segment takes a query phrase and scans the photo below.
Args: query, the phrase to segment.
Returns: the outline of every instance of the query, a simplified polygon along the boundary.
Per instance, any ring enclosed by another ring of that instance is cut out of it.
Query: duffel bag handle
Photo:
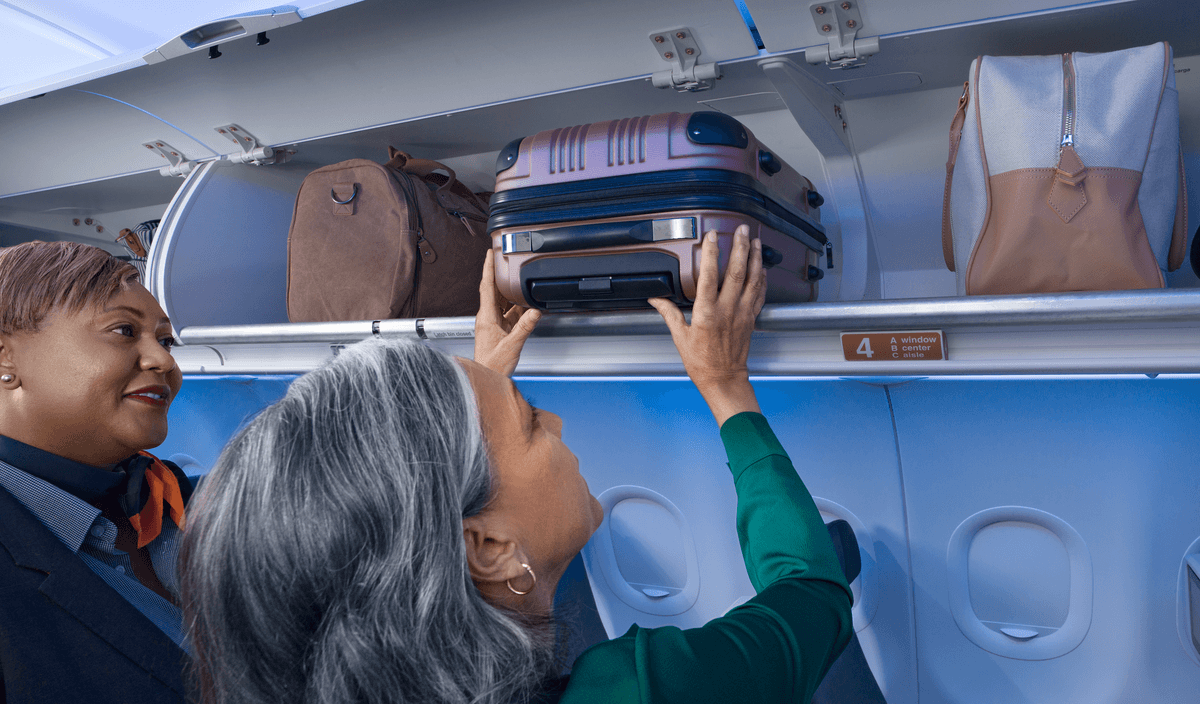
[[[454,170],[442,163],[430,159],[415,158],[408,154],[389,146],[389,161],[384,165],[389,168],[394,168],[419,177],[426,179],[438,171],[445,171],[449,178],[437,187],[437,192],[452,192],[480,208],[482,212],[486,213],[488,209],[486,203],[481,203],[479,197],[463,184],[457,180]]]

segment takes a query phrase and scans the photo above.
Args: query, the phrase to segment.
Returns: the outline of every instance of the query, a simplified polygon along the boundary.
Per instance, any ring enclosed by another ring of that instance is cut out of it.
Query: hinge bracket
[[[698,64],[698,59],[701,53],[699,45],[691,29],[686,26],[658,32],[654,32],[649,35],[650,40],[662,59],[672,65],[671,69],[655,72],[650,76],[654,86],[660,88],[672,87],[679,92],[697,92],[714,88],[715,80],[721,78],[721,68],[715,63]]]
[[[241,150],[240,153],[231,154],[226,157],[231,163],[248,163],[256,166],[285,163],[295,154],[295,150],[277,149],[260,144],[256,138],[243,128],[235,124],[229,124],[215,128],[217,133],[238,145]]]
[[[845,69],[857,68],[865,65],[867,57],[879,52],[879,37],[856,37],[862,28],[862,19],[857,0],[828,0],[810,5],[810,12],[820,36],[827,38],[829,44],[805,49],[805,60],[811,64],[824,63],[832,68]]]
[[[197,165],[196,162],[187,160],[179,150],[160,140],[144,143],[144,147],[157,153],[168,160],[169,164],[158,169],[162,176],[172,176],[185,177],[194,170]]]

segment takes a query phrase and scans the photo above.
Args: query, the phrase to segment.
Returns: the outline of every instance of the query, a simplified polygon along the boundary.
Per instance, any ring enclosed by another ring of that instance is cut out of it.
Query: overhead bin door
[[[632,0],[580,3],[551,0],[517,0],[501,3],[485,0],[415,4],[370,0],[282,30],[270,46],[236,45],[215,61],[192,55],[147,68],[142,75],[115,76],[106,86],[113,94],[165,116],[191,132],[211,134],[214,127],[235,120],[267,144],[282,144],[526,97],[645,75],[667,68],[650,39],[650,32],[686,26],[693,28],[700,44],[702,62],[721,61],[753,55],[758,51],[733,3],[726,0],[673,0],[651,3]],[[519,121],[510,127],[516,137],[525,134]]]
[[[1082,3],[1075,0],[1006,0],[1002,3],[974,3],[957,0],[915,0],[907,2],[896,2],[889,0],[849,0],[858,7],[862,22],[861,36],[882,36],[961,24],[995,21],[1007,17],[1093,5],[1108,5],[1132,0],[1104,0]],[[828,36],[821,32],[809,10],[816,0],[798,3],[790,0],[744,0],[754,19],[767,50],[773,53],[820,45],[829,41]],[[833,9],[834,1],[830,0],[826,5]],[[836,0],[839,5],[845,0]]]
[[[270,45],[258,46],[250,39],[218,46],[222,56],[211,61],[202,51],[96,80],[78,87],[133,105],[171,124],[151,131],[126,129],[119,121],[95,122],[77,111],[75,119],[105,133],[112,145],[65,175],[24,180],[24,190],[55,186],[147,168],[142,142],[169,134],[172,127],[198,138],[206,147],[185,155],[191,160],[236,152],[238,148],[215,132],[216,127],[237,122],[264,144],[280,145],[479,106],[648,75],[669,68],[650,39],[651,32],[689,26],[698,38],[702,62],[721,61],[756,55],[756,47],[734,4],[725,0],[674,0],[649,4],[633,0],[586,4],[539,0],[498,3],[481,1],[414,4],[369,0],[270,32]],[[0,107],[0,129],[42,140],[62,138],[38,127],[53,108],[39,100]],[[0,163],[31,156],[0,142]],[[510,132],[524,135],[522,123],[514,119]]]
[[[91,91],[67,89],[29,101],[0,105],[0,182],[0,197],[32,192],[67,184],[83,183],[110,177],[157,169],[168,164],[159,154],[142,146],[148,142],[161,143],[190,158],[215,157],[218,153],[206,144],[193,139],[162,119],[137,107]]]
[[[1063,0],[1010,0],[1003,3],[967,3],[950,0],[911,0],[905,3],[886,0],[840,0],[821,3],[811,0],[797,4],[780,0],[744,0],[768,52],[773,55],[786,54],[824,83],[831,85],[842,98],[851,99],[930,88],[960,86],[966,78],[968,63],[978,55],[1043,55],[1070,51],[1105,52],[1167,40],[1179,57],[1200,53],[1200,40],[1192,28],[1200,17],[1200,6],[1189,0],[1103,0],[1082,3]],[[812,8],[819,5],[843,13],[842,4],[849,4],[862,18],[853,40],[877,39],[877,53],[866,55],[865,63],[847,71],[828,66],[817,56],[821,48],[835,45]],[[808,68],[805,59],[817,65]]]
[[[295,0],[284,7],[272,8],[266,0],[207,0],[203,2],[165,3],[149,0],[8,0],[0,4],[0,35],[5,39],[0,45],[0,105],[147,64],[144,55],[179,35],[209,26],[222,19],[250,13],[295,13],[301,18],[353,3],[358,0]]]

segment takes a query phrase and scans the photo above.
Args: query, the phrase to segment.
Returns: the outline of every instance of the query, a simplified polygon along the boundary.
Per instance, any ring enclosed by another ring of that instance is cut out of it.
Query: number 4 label
[[[869,332],[841,333],[844,356],[847,361],[897,362],[912,361],[932,361],[947,359],[943,333],[939,331],[896,331],[894,332]]]

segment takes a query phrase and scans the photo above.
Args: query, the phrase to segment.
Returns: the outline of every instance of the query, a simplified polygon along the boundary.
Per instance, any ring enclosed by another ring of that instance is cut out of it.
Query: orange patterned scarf
[[[169,509],[171,518],[181,530],[185,525],[184,501],[178,482],[174,474],[159,459],[144,451],[138,454],[151,458],[152,462],[145,472],[143,480],[146,484],[149,491],[149,499],[140,512],[128,519],[138,535],[137,548],[142,548],[154,540],[161,532],[164,501]]]

